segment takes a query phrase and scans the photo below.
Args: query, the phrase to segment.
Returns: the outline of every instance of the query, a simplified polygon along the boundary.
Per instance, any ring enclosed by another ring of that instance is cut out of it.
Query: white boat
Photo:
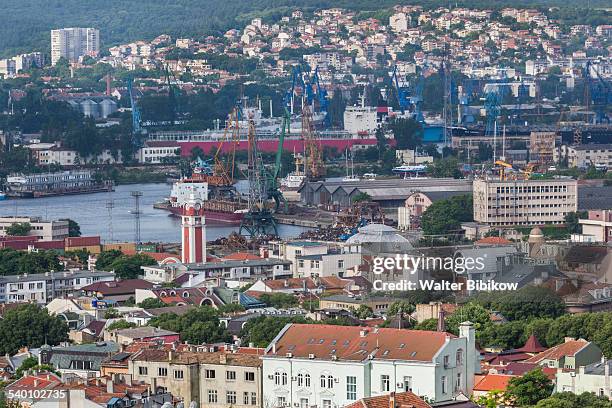
[[[295,170],[287,175],[285,178],[281,179],[280,183],[282,190],[298,190],[304,182],[306,180],[306,176],[304,170],[304,164],[303,155],[298,153],[293,152],[293,157],[294,155]]]

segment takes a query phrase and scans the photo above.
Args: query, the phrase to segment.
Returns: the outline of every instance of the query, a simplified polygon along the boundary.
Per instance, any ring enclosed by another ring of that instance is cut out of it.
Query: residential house
[[[263,381],[265,401],[276,406],[316,406],[323,407],[344,406],[365,398],[384,395],[394,392],[410,391],[422,398],[435,402],[450,401],[462,394],[470,395],[474,385],[474,374],[479,371],[478,356],[475,346],[475,332],[471,322],[461,324],[459,337],[443,332],[345,326],[288,324],[277,336],[267,348],[263,357]]]
[[[544,367],[555,368],[559,368],[570,371],[575,371],[578,367],[587,365],[601,360],[602,352],[600,348],[595,344],[583,339],[575,339],[567,337],[564,342],[539,353],[524,361],[528,363],[535,363]]]
[[[116,353],[119,349],[119,344],[112,342],[100,342],[88,344],[76,345],[65,347],[58,347],[42,346],[39,359],[41,364],[50,364],[59,372],[63,375],[72,374],[84,378],[94,377],[99,375],[101,363],[108,357],[109,353]]]
[[[154,390],[168,392],[182,399],[183,403],[188,406],[193,402],[200,405],[214,408],[229,407],[264,407],[262,396],[262,362],[259,355],[240,353],[228,353],[224,351],[200,352],[183,352],[145,349],[133,356],[129,361],[129,372],[135,381],[142,381],[151,385]]]

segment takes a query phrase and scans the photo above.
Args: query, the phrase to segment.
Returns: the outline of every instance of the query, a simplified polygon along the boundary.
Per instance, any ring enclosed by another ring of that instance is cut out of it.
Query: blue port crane
[[[134,146],[138,146],[140,142],[139,141],[139,135],[142,131],[141,124],[141,115],[140,110],[136,102],[135,91],[133,85],[134,80],[132,76],[127,77],[127,90],[129,95],[132,112],[132,142]]]
[[[594,122],[597,124],[611,123],[611,119],[608,115],[608,108],[612,103],[612,85],[601,76],[596,66],[595,67],[590,60],[587,62],[583,71],[583,77],[585,81],[585,102],[587,106],[591,104],[592,108],[595,113]],[[592,72],[595,74],[593,78]]]
[[[398,69],[395,65],[392,74],[392,81],[395,87],[397,93],[397,97],[399,106],[403,115],[410,107],[410,99],[409,97],[410,91],[409,87],[401,84],[400,85]]]

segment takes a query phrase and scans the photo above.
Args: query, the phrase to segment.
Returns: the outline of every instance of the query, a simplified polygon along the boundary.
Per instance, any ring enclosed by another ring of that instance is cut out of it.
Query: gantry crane
[[[505,169],[511,169],[522,174],[523,174],[525,180],[529,180],[533,172],[535,165],[531,164],[528,165],[523,169],[501,160],[495,161],[495,165],[501,166],[499,173],[501,182],[508,179]]]

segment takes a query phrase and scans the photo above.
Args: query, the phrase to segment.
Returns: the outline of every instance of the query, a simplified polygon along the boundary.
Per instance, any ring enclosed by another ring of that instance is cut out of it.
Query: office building
[[[60,58],[64,58],[71,62],[78,61],[80,57],[89,56],[95,57],[99,54],[100,48],[100,38],[98,29],[90,28],[64,28],[51,31],[51,62],[53,66],[58,62]]]
[[[68,220],[64,220],[46,221],[39,217],[21,217],[10,216],[6,217],[0,217],[0,237],[6,236],[8,228],[15,224],[29,224],[31,230],[26,234],[29,236],[35,236],[38,240],[45,241],[50,241],[63,240],[69,236],[69,224]]]
[[[565,179],[547,180],[475,180],[473,184],[474,214],[474,221],[498,227],[509,227],[527,225],[562,224],[566,215],[571,212],[577,211],[577,181]]]

